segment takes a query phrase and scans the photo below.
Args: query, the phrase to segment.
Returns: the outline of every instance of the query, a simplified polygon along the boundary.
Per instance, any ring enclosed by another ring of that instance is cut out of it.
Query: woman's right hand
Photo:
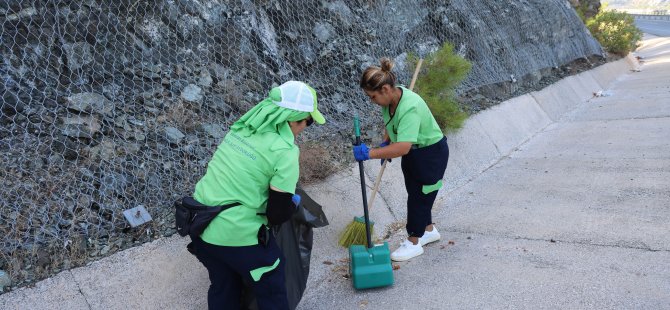
[[[390,140],[386,140],[379,144],[380,149],[381,148],[390,145]],[[385,160],[386,161],[390,162],[393,160],[390,158],[388,159],[381,159],[380,161],[380,165],[383,165]]]

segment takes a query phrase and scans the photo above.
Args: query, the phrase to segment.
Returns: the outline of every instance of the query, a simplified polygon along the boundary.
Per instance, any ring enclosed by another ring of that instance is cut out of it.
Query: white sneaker
[[[433,227],[433,230],[429,232],[430,231],[425,231],[423,236],[419,238],[419,242],[422,246],[427,244],[433,242],[437,241],[441,239],[441,236],[435,227]]]
[[[421,255],[424,251],[420,243],[417,243],[415,246],[410,240],[405,240],[398,249],[395,250],[391,255],[391,259],[394,261],[406,261],[414,257]]]

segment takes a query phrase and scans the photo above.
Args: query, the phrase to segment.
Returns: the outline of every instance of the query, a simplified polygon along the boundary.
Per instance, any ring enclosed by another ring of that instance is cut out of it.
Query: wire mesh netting
[[[412,70],[406,70],[409,53],[425,56],[449,40],[474,66],[459,92],[529,76],[583,57],[602,54],[600,46],[592,39],[567,1],[549,0],[358,1],[186,0],[80,0],[8,0],[0,2],[0,109],[0,235],[0,268],[8,273],[15,287],[125,248],[173,233],[172,201],[190,192],[227,128],[241,114],[263,98],[271,87],[290,79],[307,81],[318,91],[321,109],[330,122],[308,134],[310,139],[319,140],[333,132],[349,131],[352,104],[374,121],[381,118],[358,90],[357,82],[362,69],[385,55],[395,59],[400,80],[406,82]],[[122,211],[144,205],[154,220],[134,229],[125,221]]]

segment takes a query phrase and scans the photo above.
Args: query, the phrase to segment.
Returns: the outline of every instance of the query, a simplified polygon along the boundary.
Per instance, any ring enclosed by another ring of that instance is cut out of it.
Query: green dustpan
[[[363,161],[359,161],[359,166],[364,212],[364,218],[366,229],[366,234],[367,246],[361,245],[353,245],[349,247],[350,259],[350,273],[354,288],[359,289],[363,289],[387,286],[394,284],[393,271],[390,258],[390,251],[387,243],[373,246],[371,239],[370,223],[367,202]],[[354,125],[356,140],[356,145],[360,145],[360,127],[357,115],[354,119]]]
[[[390,253],[388,245],[385,241],[383,244],[377,245],[370,247],[366,247],[362,245],[353,245],[349,248],[350,258],[350,272],[354,288],[359,289],[364,289],[389,286],[394,283],[393,271],[390,258]]]

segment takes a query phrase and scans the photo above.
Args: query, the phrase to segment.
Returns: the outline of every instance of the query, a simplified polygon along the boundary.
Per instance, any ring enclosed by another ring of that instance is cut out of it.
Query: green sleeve
[[[418,140],[419,131],[420,127],[420,117],[416,107],[413,107],[408,110],[402,115],[398,122],[397,137],[396,142],[405,142],[416,143]]]
[[[278,158],[274,168],[274,173],[270,181],[270,185],[283,191],[293,194],[295,193],[295,189],[299,178],[299,149],[296,147],[288,150],[282,154],[278,154],[277,158]]]

